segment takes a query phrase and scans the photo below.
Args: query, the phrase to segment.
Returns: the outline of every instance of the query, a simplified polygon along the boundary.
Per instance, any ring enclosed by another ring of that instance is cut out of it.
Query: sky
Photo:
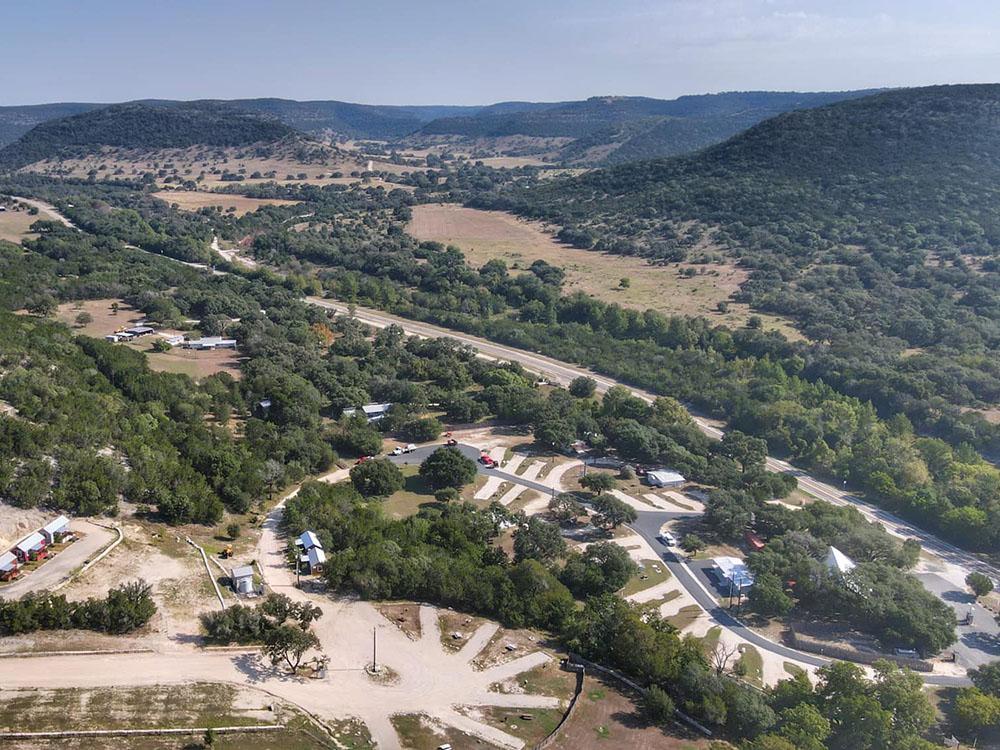
[[[143,98],[173,99],[275,97],[389,104],[482,104],[510,100],[554,101],[613,94],[672,98],[682,94],[740,90],[838,90],[1000,80],[1000,4],[994,0],[656,0],[143,0],[38,0],[3,4],[0,19],[5,31],[0,51],[0,105],[69,101],[115,102]]]

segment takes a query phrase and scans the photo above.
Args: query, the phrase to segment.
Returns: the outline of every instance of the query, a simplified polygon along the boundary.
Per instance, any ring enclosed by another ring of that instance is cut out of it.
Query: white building
[[[218,336],[212,337],[205,337],[198,339],[185,341],[180,345],[184,348],[198,350],[235,349],[237,345],[237,340],[225,338]]]
[[[296,541],[296,545],[307,551],[313,548],[323,548],[316,534],[312,531],[307,530],[300,535]]]
[[[754,582],[753,574],[748,569],[743,560],[735,557],[726,556],[722,556],[713,559],[713,563],[715,567],[719,572],[727,585],[731,585],[738,589],[752,586]]]
[[[45,537],[47,544],[53,544],[60,540],[65,535],[69,533],[69,520],[66,516],[62,515],[45,525],[41,530],[41,534]]]
[[[384,419],[393,403],[374,403],[361,406],[361,410],[369,423],[376,422]],[[343,410],[342,414],[349,417],[354,415],[358,412],[356,408],[351,407]]]
[[[668,470],[655,470],[646,472],[646,483],[653,487],[670,488],[682,487],[686,482],[686,479],[680,474],[676,472]]]

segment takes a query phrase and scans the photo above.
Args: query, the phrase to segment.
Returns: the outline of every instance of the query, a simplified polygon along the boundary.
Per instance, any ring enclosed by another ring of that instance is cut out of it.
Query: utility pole
[[[378,672],[377,661],[377,626],[373,626],[373,666],[372,670],[374,674]]]

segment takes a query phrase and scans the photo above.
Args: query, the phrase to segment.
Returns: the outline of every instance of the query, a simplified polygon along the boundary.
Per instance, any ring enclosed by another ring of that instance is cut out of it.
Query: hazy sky
[[[0,105],[62,101],[117,101],[140,98],[230,98],[265,96],[403,104],[479,104],[511,99],[560,100],[603,94],[662,96],[729,90],[822,90],[1000,80],[1000,3],[995,0],[829,0],[404,0],[196,0],[36,0],[3,3],[0,12],[4,40],[0,48]]]

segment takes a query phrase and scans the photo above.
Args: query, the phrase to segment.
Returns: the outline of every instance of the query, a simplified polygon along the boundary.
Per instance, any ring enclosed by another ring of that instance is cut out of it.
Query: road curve
[[[623,386],[642,399],[652,402],[656,394],[596,373],[583,367],[566,363],[538,354],[424,322],[414,321],[372,309],[350,306],[333,300],[309,297],[306,302],[343,314],[353,313],[356,319],[377,328],[397,325],[408,334],[428,338],[447,337],[475,347],[485,358],[517,362],[526,369],[563,385],[567,385],[572,379],[582,375],[593,378],[597,384],[597,390],[602,393],[617,385]],[[917,539],[923,548],[950,563],[960,565],[968,571],[977,570],[996,579],[1000,579],[1000,569],[948,543],[896,516],[830,484],[817,479],[781,459],[767,457],[767,466],[770,471],[792,474],[796,477],[801,488],[820,499],[836,505],[853,505],[870,521],[881,523],[891,533],[899,537]],[[717,439],[722,437],[723,431],[699,417],[694,417],[694,421],[705,434]]]

